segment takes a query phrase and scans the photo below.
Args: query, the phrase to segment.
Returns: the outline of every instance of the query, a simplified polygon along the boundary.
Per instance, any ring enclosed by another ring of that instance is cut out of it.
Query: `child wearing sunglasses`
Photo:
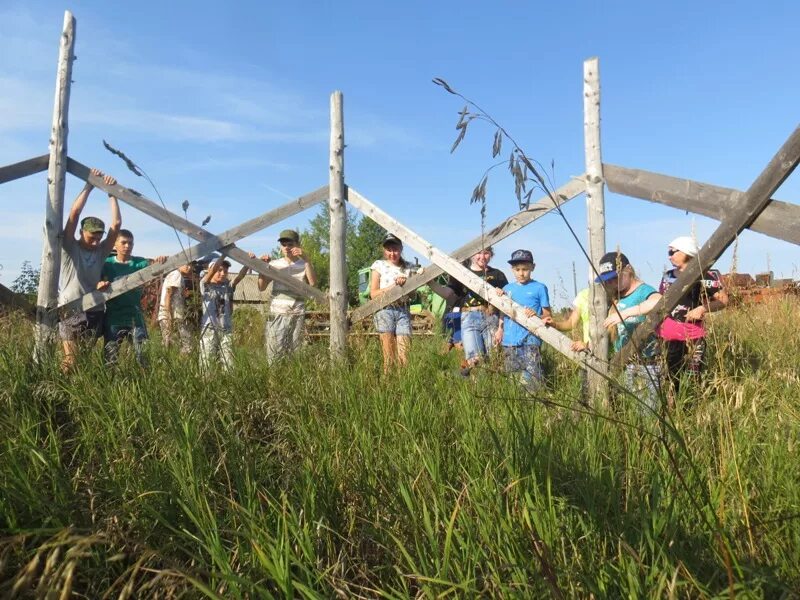
[[[706,341],[705,314],[724,309],[728,302],[728,296],[716,271],[707,271],[702,279],[695,283],[681,299],[679,303],[664,320],[658,328],[658,333],[664,344],[667,374],[675,395],[678,391],[682,374],[686,372],[697,378],[705,365]],[[659,291],[663,295],[678,278],[681,273],[699,253],[699,248],[695,240],[688,236],[682,236],[673,240],[668,246],[668,257],[674,268],[667,271],[662,278]]]

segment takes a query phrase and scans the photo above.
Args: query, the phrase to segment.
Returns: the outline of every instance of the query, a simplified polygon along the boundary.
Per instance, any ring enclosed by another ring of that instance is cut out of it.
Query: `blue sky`
[[[115,174],[121,182],[154,197],[150,188],[101,147],[103,138],[131,155],[154,179],[169,208],[177,212],[184,198],[190,201],[189,217],[197,222],[211,214],[210,230],[218,232],[327,183],[329,95],[337,88],[345,93],[346,182],[443,250],[451,250],[480,233],[480,210],[469,202],[472,189],[491,162],[492,130],[473,126],[458,151],[450,154],[460,102],[430,82],[439,76],[491,112],[516,137],[527,153],[548,166],[553,161],[556,186],[583,172],[582,63],[587,57],[599,56],[602,87],[602,148],[604,161],[745,190],[798,123],[799,84],[793,70],[800,7],[796,3],[600,2],[551,3],[377,2],[143,2],[129,3],[75,1],[68,6],[78,20],[70,118],[69,153],[76,159]],[[65,6],[50,2],[0,2],[0,165],[47,152],[59,38]],[[621,247],[648,282],[656,283],[666,263],[666,246],[672,238],[694,232],[702,243],[717,223],[684,212],[606,193],[608,248]],[[0,282],[10,286],[24,259],[39,264],[46,181],[43,174],[0,186],[0,204],[7,214],[0,224]],[[577,262],[579,287],[589,272],[560,217],[551,214],[497,246],[496,266],[503,268],[508,254],[517,247],[531,248],[538,262],[535,276],[549,286],[555,305],[566,305],[572,294],[572,261]],[[800,256],[795,246],[746,231],[738,245],[738,271],[755,273],[770,265],[778,276],[800,278]],[[137,235],[136,251],[146,256],[179,251],[173,231],[123,205],[123,223]],[[493,225],[517,210],[512,183],[501,168],[489,180],[487,225]],[[278,231],[286,225],[304,227],[313,210],[242,241],[241,246],[259,253],[273,248]],[[578,232],[585,232],[585,202],[581,196],[565,206],[565,214]],[[794,174],[774,196],[797,203],[800,176]],[[91,197],[85,214],[108,215],[104,194]],[[67,207],[81,187],[81,182],[68,178]],[[723,272],[731,267],[730,251],[718,263]]]

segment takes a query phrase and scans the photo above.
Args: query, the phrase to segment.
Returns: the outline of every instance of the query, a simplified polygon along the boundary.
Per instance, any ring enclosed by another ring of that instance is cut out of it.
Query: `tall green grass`
[[[469,382],[457,377],[457,357],[440,355],[438,341],[415,339],[410,367],[403,373],[382,377],[377,343],[362,343],[346,365],[329,364],[324,345],[312,346],[284,363],[267,368],[259,343],[257,318],[241,319],[235,370],[201,378],[195,361],[164,352],[156,343],[150,350],[151,368],[143,372],[125,354],[115,370],[104,369],[97,350],[70,377],[60,374],[56,359],[36,368],[30,362],[30,327],[6,319],[0,328],[0,515],[0,595],[157,598],[352,597],[671,597],[792,597],[800,587],[799,337],[794,331],[800,305],[790,301],[713,315],[710,368],[702,388],[687,386],[672,416],[676,434],[665,436],[663,426],[623,395],[609,410],[588,415],[578,402],[579,384],[573,367],[548,354],[551,376],[547,390],[531,398],[500,372],[485,367]]]

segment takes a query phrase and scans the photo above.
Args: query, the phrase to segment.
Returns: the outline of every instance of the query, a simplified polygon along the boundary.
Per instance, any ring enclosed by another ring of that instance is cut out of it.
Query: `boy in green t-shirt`
[[[106,310],[104,322],[105,359],[107,364],[114,364],[117,359],[120,344],[127,338],[131,339],[137,360],[141,366],[145,366],[143,351],[144,342],[148,337],[145,321],[141,308],[142,288],[136,288],[109,300],[106,304]],[[108,287],[109,283],[142,269],[155,262],[164,263],[167,257],[163,256],[153,259],[132,256],[134,241],[133,235],[129,230],[123,229],[119,231],[115,245],[116,255],[109,256],[104,263],[100,282],[97,287],[102,290]]]

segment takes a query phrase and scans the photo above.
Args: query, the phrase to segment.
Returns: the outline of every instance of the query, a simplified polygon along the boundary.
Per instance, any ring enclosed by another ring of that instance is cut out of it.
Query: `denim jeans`
[[[130,339],[132,343],[137,362],[142,366],[146,366],[146,362],[144,356],[144,347],[145,343],[148,338],[146,327],[130,325],[118,326],[106,324],[104,331],[104,338],[105,342],[104,351],[105,360],[106,364],[115,364],[118,358],[119,348],[122,342],[126,339]]]
[[[529,391],[535,391],[541,385],[543,378],[540,347],[535,345],[524,345],[522,346],[504,346],[503,349],[506,371],[513,374],[519,374],[520,383]]]
[[[499,319],[497,315],[488,315],[482,310],[474,310],[461,313],[461,330],[463,347],[466,360],[470,360],[478,358],[487,354],[495,344],[493,338],[499,324]]]

